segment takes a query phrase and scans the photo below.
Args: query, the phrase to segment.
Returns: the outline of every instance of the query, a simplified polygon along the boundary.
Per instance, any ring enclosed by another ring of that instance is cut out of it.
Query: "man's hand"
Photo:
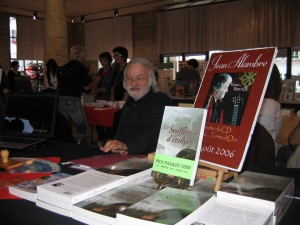
[[[127,155],[128,153],[127,147],[126,144],[117,140],[110,140],[106,142],[105,145],[100,147],[100,150],[107,153],[108,152],[110,151],[117,154],[122,155]]]

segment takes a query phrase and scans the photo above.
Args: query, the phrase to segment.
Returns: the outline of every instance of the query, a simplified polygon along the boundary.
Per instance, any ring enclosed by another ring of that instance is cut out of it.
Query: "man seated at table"
[[[154,72],[151,64],[147,59],[141,58],[133,58],[128,64],[124,72],[124,76],[123,85],[129,95],[128,99],[123,107],[117,131],[114,139],[106,142],[105,145],[100,147],[100,150],[107,152],[113,152],[121,155],[134,154],[146,154],[155,151],[158,139],[161,124],[165,106],[171,106],[173,101],[165,94],[158,91]]]

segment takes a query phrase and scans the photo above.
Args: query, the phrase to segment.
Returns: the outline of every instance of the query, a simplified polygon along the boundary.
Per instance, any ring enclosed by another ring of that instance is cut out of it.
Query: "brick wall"
[[[159,57],[157,53],[157,20],[158,12],[156,11],[148,11],[150,12],[145,12],[137,14],[134,14],[133,19],[133,56],[138,57],[136,56],[147,58],[150,62],[154,63],[158,63],[159,61]]]

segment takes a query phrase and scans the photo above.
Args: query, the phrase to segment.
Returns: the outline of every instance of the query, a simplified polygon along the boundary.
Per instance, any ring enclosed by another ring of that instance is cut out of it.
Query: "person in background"
[[[76,45],[71,48],[70,53],[70,61],[64,66],[59,68],[57,72],[57,76],[59,88],[58,87],[59,103],[59,112],[64,115],[64,116],[70,124],[74,124],[76,128],[78,134],[89,135],[90,133],[89,127],[87,121],[83,107],[81,103],[81,93],[83,92],[90,91],[100,80],[100,76],[95,76],[92,82],[88,74],[88,68],[84,66],[86,55],[85,47]]]
[[[296,126],[291,132],[288,137],[288,146],[287,146],[280,148],[278,154],[282,157],[284,158],[286,164],[283,165],[287,167],[288,168],[300,168],[300,121]]]
[[[54,60],[56,59],[49,59],[46,64],[46,76],[44,76],[45,80],[44,81],[44,85],[46,89],[55,90],[56,90],[58,85],[57,74],[58,66],[56,61]]]
[[[102,100],[110,101],[111,97],[111,92],[113,76],[113,70],[111,65],[112,61],[112,57],[110,53],[108,52],[103,52],[99,54],[99,60],[102,67],[102,68],[99,69],[98,74],[100,76],[100,80],[92,91],[92,93],[96,94],[96,98]]]
[[[114,101],[119,101],[126,100],[127,94],[126,96],[126,91],[123,86],[123,83],[124,71],[127,65],[128,51],[125,47],[120,46],[113,49],[113,56],[115,61],[114,64],[114,74],[112,91],[111,100]]]
[[[4,128],[5,120],[4,116],[5,104],[5,100],[6,94],[7,94],[9,90],[7,88],[7,77],[4,70],[2,66],[0,64],[0,133],[2,133]]]
[[[18,72],[20,65],[19,67],[19,62],[17,61],[12,61],[10,65],[11,69],[8,71],[7,78],[8,79],[7,88],[9,91],[9,92],[15,89],[15,77],[21,76],[21,74],[19,70]]]
[[[199,81],[200,83],[200,75],[198,71],[199,62],[195,59],[190,59],[187,61],[187,65],[180,70],[176,75],[176,80],[182,80],[195,81]]]
[[[152,65],[146,58],[132,58],[124,71],[123,85],[129,95],[123,107],[117,131],[113,140],[107,141],[104,145],[100,147],[100,150],[104,152],[111,152],[122,155],[133,154],[146,154],[155,151],[160,129],[165,106],[169,106],[173,105],[171,99],[166,94],[159,92],[156,83],[155,74],[153,70]]]
[[[113,70],[111,65],[112,61],[112,57],[110,53],[108,52],[103,52],[99,54],[99,60],[101,64],[102,68],[100,68],[98,74],[100,78],[100,80],[96,85],[94,89],[93,87],[92,93],[96,95],[96,99],[110,101],[111,97],[111,92],[113,76]],[[112,135],[113,129],[109,127],[97,126],[96,125],[96,130],[98,135],[98,139],[100,140],[104,140],[112,137]]]
[[[279,99],[281,92],[282,87],[281,82],[280,73],[276,64],[274,64],[269,81],[265,95],[263,101],[258,117],[258,122],[263,125],[270,134],[272,137],[275,143],[276,152],[281,147],[280,144],[276,142],[276,140],[280,132],[281,127],[282,123],[281,116],[281,105],[279,101]]]
[[[195,59],[189,59],[186,66],[180,69],[180,71],[176,73],[176,91],[177,96],[194,96],[197,94],[200,84],[201,78],[200,80],[200,75],[198,71],[199,62]]]

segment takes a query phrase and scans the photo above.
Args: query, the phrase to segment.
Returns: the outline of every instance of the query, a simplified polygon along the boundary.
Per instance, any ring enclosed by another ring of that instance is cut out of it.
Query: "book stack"
[[[291,203],[293,198],[294,188],[294,179],[289,177],[285,177],[253,172],[249,171],[245,171],[237,177],[228,183],[223,184],[219,191],[217,191],[217,197],[225,198],[227,199],[236,200],[239,202],[246,202],[250,204],[261,206],[265,207],[272,210],[274,218],[274,224],[278,224],[289,207]]]
[[[71,216],[72,205],[99,194],[120,186],[124,184],[144,178],[146,176],[150,176],[152,163],[151,165],[146,158],[131,158],[121,162],[98,169],[91,169],[70,177],[37,186],[37,205],[39,206],[55,212],[63,212],[63,215]]]
[[[37,196],[37,186],[55,181],[57,181],[70,176],[72,175],[60,172],[56,172],[48,176],[43,177],[32,180],[25,180],[21,182],[14,185],[9,186],[9,193],[32,202],[36,202]]]

